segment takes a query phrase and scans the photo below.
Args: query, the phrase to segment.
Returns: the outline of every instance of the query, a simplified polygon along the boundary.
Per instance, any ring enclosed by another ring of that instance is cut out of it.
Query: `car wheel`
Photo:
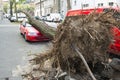
[[[21,32],[19,33],[22,35],[23,35]]]
[[[28,41],[26,34],[24,34],[25,41],[29,42]]]

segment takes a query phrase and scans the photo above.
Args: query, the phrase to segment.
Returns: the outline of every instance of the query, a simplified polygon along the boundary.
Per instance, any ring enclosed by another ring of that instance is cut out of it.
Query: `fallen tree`
[[[56,29],[52,27],[51,27],[43,22],[44,21],[39,21],[34,18],[34,17],[29,14],[29,12],[24,11],[20,11],[24,13],[25,13],[30,24],[34,26],[32,27],[34,27],[42,33],[48,37],[48,38],[53,39],[54,35],[55,37]]]
[[[119,20],[117,20],[113,15],[117,12],[109,10],[111,11],[99,14],[95,14],[94,12],[87,16],[81,15],[83,16],[66,17],[66,18],[63,23],[58,26],[57,30],[50,27],[43,22],[38,21],[31,17],[28,13],[24,12],[28,17],[29,22],[37,29],[50,38],[53,39],[53,46],[51,50],[45,53],[41,53],[40,55],[35,55],[35,58],[31,59],[30,62],[34,62],[32,64],[33,66],[31,66],[32,68],[31,72],[26,74],[23,74],[21,75],[25,77],[23,78],[30,78],[30,80],[33,80],[40,79],[44,78],[44,80],[64,80],[66,77],[66,79],[85,80],[108,80],[112,78],[111,76],[114,71],[114,69],[110,66],[107,64],[109,64],[109,58],[107,54],[106,53],[108,49],[109,44],[111,43],[113,38],[112,39],[111,28],[114,26],[119,26],[120,24]],[[81,57],[81,53],[85,59],[85,60],[89,66],[90,70],[93,72],[94,76],[92,78],[88,72],[89,71],[84,64],[84,63]],[[35,66],[35,65],[38,67],[32,67]],[[107,67],[106,67],[107,65],[109,66]]]

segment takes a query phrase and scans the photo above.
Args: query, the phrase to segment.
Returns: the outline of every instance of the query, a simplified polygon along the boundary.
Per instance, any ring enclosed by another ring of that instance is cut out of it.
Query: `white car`
[[[14,16],[14,15],[10,17],[10,21],[13,22],[17,21],[16,16]]]
[[[11,15],[10,14],[6,14],[8,13],[4,14],[4,17],[7,18]]]
[[[49,22],[45,21],[46,24],[51,27],[57,28],[57,26],[61,23]]]
[[[19,13],[17,14],[18,16],[18,21],[21,22],[25,19],[26,19],[26,15],[23,13]]]
[[[46,19],[46,21],[56,22],[57,21],[62,21],[62,17],[61,14],[57,13],[49,13],[51,14],[47,14]]]
[[[26,20],[26,15],[22,13],[17,13],[17,17],[16,18],[16,14],[14,12],[13,16],[10,17],[10,21],[13,22],[17,21],[17,19],[18,17],[18,22],[22,22],[25,18]]]

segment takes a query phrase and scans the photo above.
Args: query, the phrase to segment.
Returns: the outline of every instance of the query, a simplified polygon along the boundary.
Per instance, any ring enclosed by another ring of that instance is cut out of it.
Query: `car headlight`
[[[31,36],[37,36],[37,33],[33,32],[29,32],[28,35]]]

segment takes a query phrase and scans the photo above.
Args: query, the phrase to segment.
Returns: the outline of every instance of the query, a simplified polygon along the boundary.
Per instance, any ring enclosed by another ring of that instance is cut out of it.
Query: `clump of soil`
[[[109,44],[111,43],[113,39],[112,36],[111,29],[113,26],[117,26],[119,25],[114,17],[113,18],[114,11],[108,11],[108,12],[97,14],[94,12],[89,15],[85,15],[70,17],[66,17],[65,21],[61,24],[59,25],[55,36],[53,42],[53,47],[51,51],[38,55],[33,59],[29,61],[34,61],[34,65],[39,65],[39,68],[32,70],[40,73],[44,73],[44,75],[40,75],[35,78],[39,78],[44,77],[45,80],[56,80],[59,76],[61,74],[64,72],[68,73],[65,75],[68,75],[77,80],[92,80],[92,79],[88,73],[85,66],[83,62],[76,51],[75,50],[76,47],[80,53],[81,52],[89,66],[92,71],[97,79],[102,80],[101,76],[102,72],[105,68],[106,65],[104,64],[108,64],[108,56],[106,53],[108,49]],[[29,77],[34,78],[33,80],[35,79],[34,74],[30,74]]]

